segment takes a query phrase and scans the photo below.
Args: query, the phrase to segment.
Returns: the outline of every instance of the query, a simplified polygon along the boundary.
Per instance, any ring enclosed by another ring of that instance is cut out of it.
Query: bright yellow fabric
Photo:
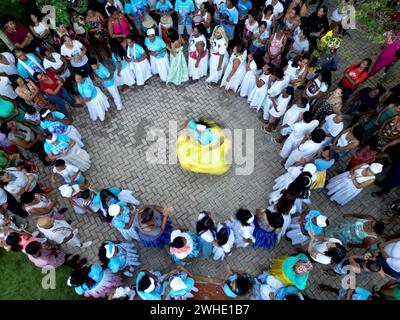
[[[311,188],[312,189],[324,188],[325,187],[326,177],[326,171],[318,171],[316,174],[316,180],[312,183]]]
[[[283,270],[282,266],[283,262],[289,256],[281,256],[280,258],[276,259],[272,259],[272,264],[270,270],[269,269],[270,274],[278,279],[286,286],[291,286],[295,285],[290,281],[283,272]]]
[[[193,136],[187,137],[187,135],[178,137],[177,144],[177,154],[181,167],[185,170],[193,172],[200,173],[219,175],[226,173],[230,169],[230,164],[225,163],[225,155],[230,151],[231,145],[230,141],[225,138],[223,145],[212,148],[215,144],[219,144],[219,140],[210,145],[202,145],[196,141]],[[214,127],[209,129],[217,133],[219,137],[223,137],[223,132],[219,127]]]

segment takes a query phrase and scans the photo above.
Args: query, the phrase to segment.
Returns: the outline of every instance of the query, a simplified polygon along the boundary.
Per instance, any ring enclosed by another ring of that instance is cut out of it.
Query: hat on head
[[[323,228],[327,226],[327,220],[328,220],[326,216],[320,215],[316,218],[316,222],[318,226]]]
[[[155,35],[155,31],[152,27],[151,29],[148,29],[147,32],[147,36]]]
[[[379,163],[372,163],[369,167],[369,168],[374,174],[378,174],[382,172],[383,170],[383,165]]]
[[[43,118],[46,118],[51,112],[48,108],[45,112],[44,111],[42,115],[41,113],[41,117]]]
[[[109,208],[109,210],[108,211],[110,216],[116,216],[120,213],[121,207],[117,204],[112,204]]]
[[[113,243],[109,243],[104,246],[104,247],[106,251],[106,256],[108,259],[112,258],[116,250],[115,245]]]
[[[150,15],[146,14],[142,23],[142,25],[146,28],[152,28],[154,26],[155,22],[154,20]],[[153,30],[154,34],[153,35],[155,34],[154,28]],[[146,34],[150,35],[148,33]],[[149,31],[148,29],[147,33],[148,31]]]

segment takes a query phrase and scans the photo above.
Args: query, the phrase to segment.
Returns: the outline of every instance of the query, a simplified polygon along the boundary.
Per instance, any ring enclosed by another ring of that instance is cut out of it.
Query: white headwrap
[[[253,214],[252,215],[246,222],[249,224],[253,223],[254,219],[255,218]]]
[[[47,139],[45,140],[49,143],[52,143],[56,141],[57,140],[57,136],[54,134],[53,134],[51,139]]]
[[[327,226],[327,220],[328,220],[326,216],[320,215],[318,217],[317,215],[316,222],[318,226],[323,228]]]
[[[378,174],[382,172],[383,170],[383,165],[379,163],[372,163],[369,167],[369,168],[374,174]]]
[[[149,277],[150,283],[151,283],[148,288],[144,290],[144,292],[149,293],[153,291],[156,287],[155,284],[155,280],[151,277]]]
[[[112,243],[108,243],[108,244],[104,246],[106,250],[106,256],[108,259],[112,258],[116,250],[115,245]]]
[[[155,30],[152,28],[151,28],[147,30],[147,36],[155,35]]]
[[[109,210],[108,211],[110,216],[117,216],[120,212],[121,207],[117,204],[111,204],[113,205],[109,206]]]

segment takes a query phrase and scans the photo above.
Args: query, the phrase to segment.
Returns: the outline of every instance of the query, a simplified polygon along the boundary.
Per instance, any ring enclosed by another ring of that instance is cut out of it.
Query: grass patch
[[[56,289],[43,289],[41,284],[42,280],[45,275],[41,273],[42,270],[31,263],[24,253],[8,252],[1,248],[0,255],[0,299],[17,300],[83,300],[86,299],[76,294],[73,288],[68,287],[66,283],[68,277],[72,270],[70,267],[63,266],[56,269]]]

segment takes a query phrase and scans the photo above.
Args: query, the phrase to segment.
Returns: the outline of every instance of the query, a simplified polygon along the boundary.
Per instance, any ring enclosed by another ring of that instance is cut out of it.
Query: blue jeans
[[[64,88],[60,93],[59,95],[53,96],[48,96],[49,100],[53,103],[56,104],[59,109],[65,116],[69,117],[69,113],[67,109],[66,108],[64,101],[68,103],[71,107],[75,107],[75,104],[72,97],[70,95]]]

